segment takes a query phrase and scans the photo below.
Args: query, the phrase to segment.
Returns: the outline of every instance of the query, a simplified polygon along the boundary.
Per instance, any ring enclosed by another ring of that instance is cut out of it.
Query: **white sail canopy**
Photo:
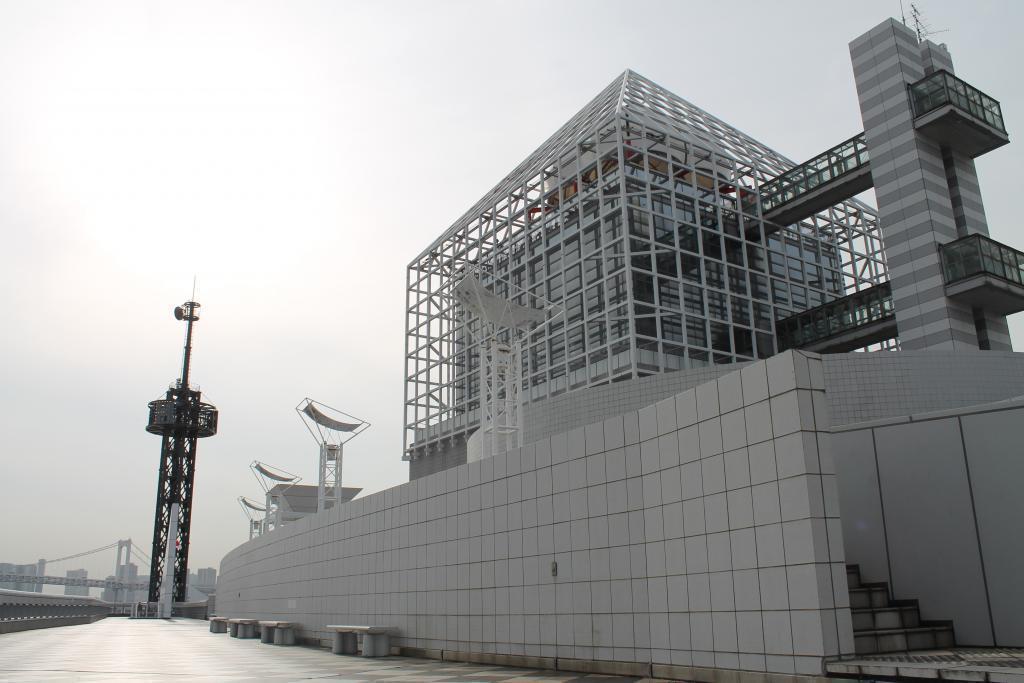
[[[514,303],[497,295],[486,289],[474,275],[467,275],[453,288],[453,296],[461,304],[483,320],[499,327],[510,328],[527,331],[532,323],[539,323],[545,321],[545,310],[533,308]]]
[[[353,432],[363,423],[349,423],[333,419],[329,417],[315,407],[312,402],[308,402],[307,405],[300,410],[316,423],[327,428],[342,432]]]
[[[240,497],[239,500],[244,506],[252,510],[259,512],[266,512],[266,507],[258,505],[248,499],[244,497]]]
[[[281,482],[293,482],[298,480],[298,477],[292,476],[285,476],[271,471],[265,468],[262,463],[257,462],[253,464],[253,468],[266,477],[273,480]]]

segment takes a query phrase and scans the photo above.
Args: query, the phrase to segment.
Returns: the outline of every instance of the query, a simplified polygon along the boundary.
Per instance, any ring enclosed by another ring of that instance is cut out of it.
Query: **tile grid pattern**
[[[307,636],[327,637],[322,625],[336,622],[388,624],[401,629],[397,644],[418,648],[795,673],[820,674],[823,656],[851,653],[853,644],[835,479],[830,453],[823,367],[817,357],[787,352],[634,412],[559,434],[522,449],[425,477],[304,520],[242,545],[224,557],[217,606],[223,615],[298,620]]]
[[[954,178],[951,184],[939,145],[916,133],[907,87],[937,67],[953,69],[948,53],[933,43],[919,44],[913,31],[891,18],[849,44],[871,166],[902,348],[911,350],[927,348],[978,349],[978,336],[971,307],[946,299],[937,246],[959,237],[951,190],[962,208],[962,220],[984,214],[972,161],[954,158],[951,167]],[[1010,350],[1005,318],[987,315],[985,324],[993,350]],[[973,231],[988,231],[983,220],[974,224]]]

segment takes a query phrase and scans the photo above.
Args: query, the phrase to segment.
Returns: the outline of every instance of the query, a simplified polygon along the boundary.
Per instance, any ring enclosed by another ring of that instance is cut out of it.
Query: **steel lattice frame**
[[[506,177],[409,265],[407,272],[406,336],[405,459],[417,458],[467,436],[479,422],[479,351],[471,341],[480,322],[454,303],[449,291],[463,273],[473,268],[496,294],[522,304],[530,293],[565,307],[565,316],[535,327],[523,345],[521,391],[526,403],[583,387],[688,367],[766,357],[774,354],[774,320],[888,279],[876,214],[869,206],[852,199],[790,227],[765,225],[757,187],[796,164],[638,74],[626,71]]]
[[[171,506],[176,502],[179,506],[176,543],[179,551],[175,554],[172,595],[175,602],[184,602],[187,598],[188,555],[190,543],[191,519],[197,436],[183,425],[183,429],[162,438],[160,467],[150,570],[149,602],[157,602],[160,597],[171,516]],[[201,404],[199,392],[190,390],[172,390],[167,391],[167,399],[184,406],[189,414],[196,412]]]

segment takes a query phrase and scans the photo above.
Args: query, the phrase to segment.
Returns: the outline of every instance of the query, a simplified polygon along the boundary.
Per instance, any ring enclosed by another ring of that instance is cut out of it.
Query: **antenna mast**
[[[933,30],[929,25],[915,3],[911,1],[910,5],[911,11],[911,18],[918,41],[922,42],[927,39],[936,34],[948,32],[948,29]],[[905,26],[907,24],[905,14],[902,19]],[[902,0],[901,1],[901,12],[902,10]]]

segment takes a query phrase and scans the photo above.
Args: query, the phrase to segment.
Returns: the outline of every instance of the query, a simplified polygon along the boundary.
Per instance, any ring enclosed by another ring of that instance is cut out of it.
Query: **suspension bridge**
[[[149,584],[148,580],[139,580],[130,570],[132,557],[138,561],[137,566],[149,566],[151,558],[133,544],[131,539],[118,541],[93,549],[53,559],[41,559],[37,561],[35,574],[0,572],[0,583],[9,583],[34,585],[39,592],[42,585],[77,586],[106,589],[117,591],[129,591],[148,590]],[[48,565],[99,554],[116,548],[117,554],[112,578],[99,579],[53,576],[46,575],[46,569]]]

